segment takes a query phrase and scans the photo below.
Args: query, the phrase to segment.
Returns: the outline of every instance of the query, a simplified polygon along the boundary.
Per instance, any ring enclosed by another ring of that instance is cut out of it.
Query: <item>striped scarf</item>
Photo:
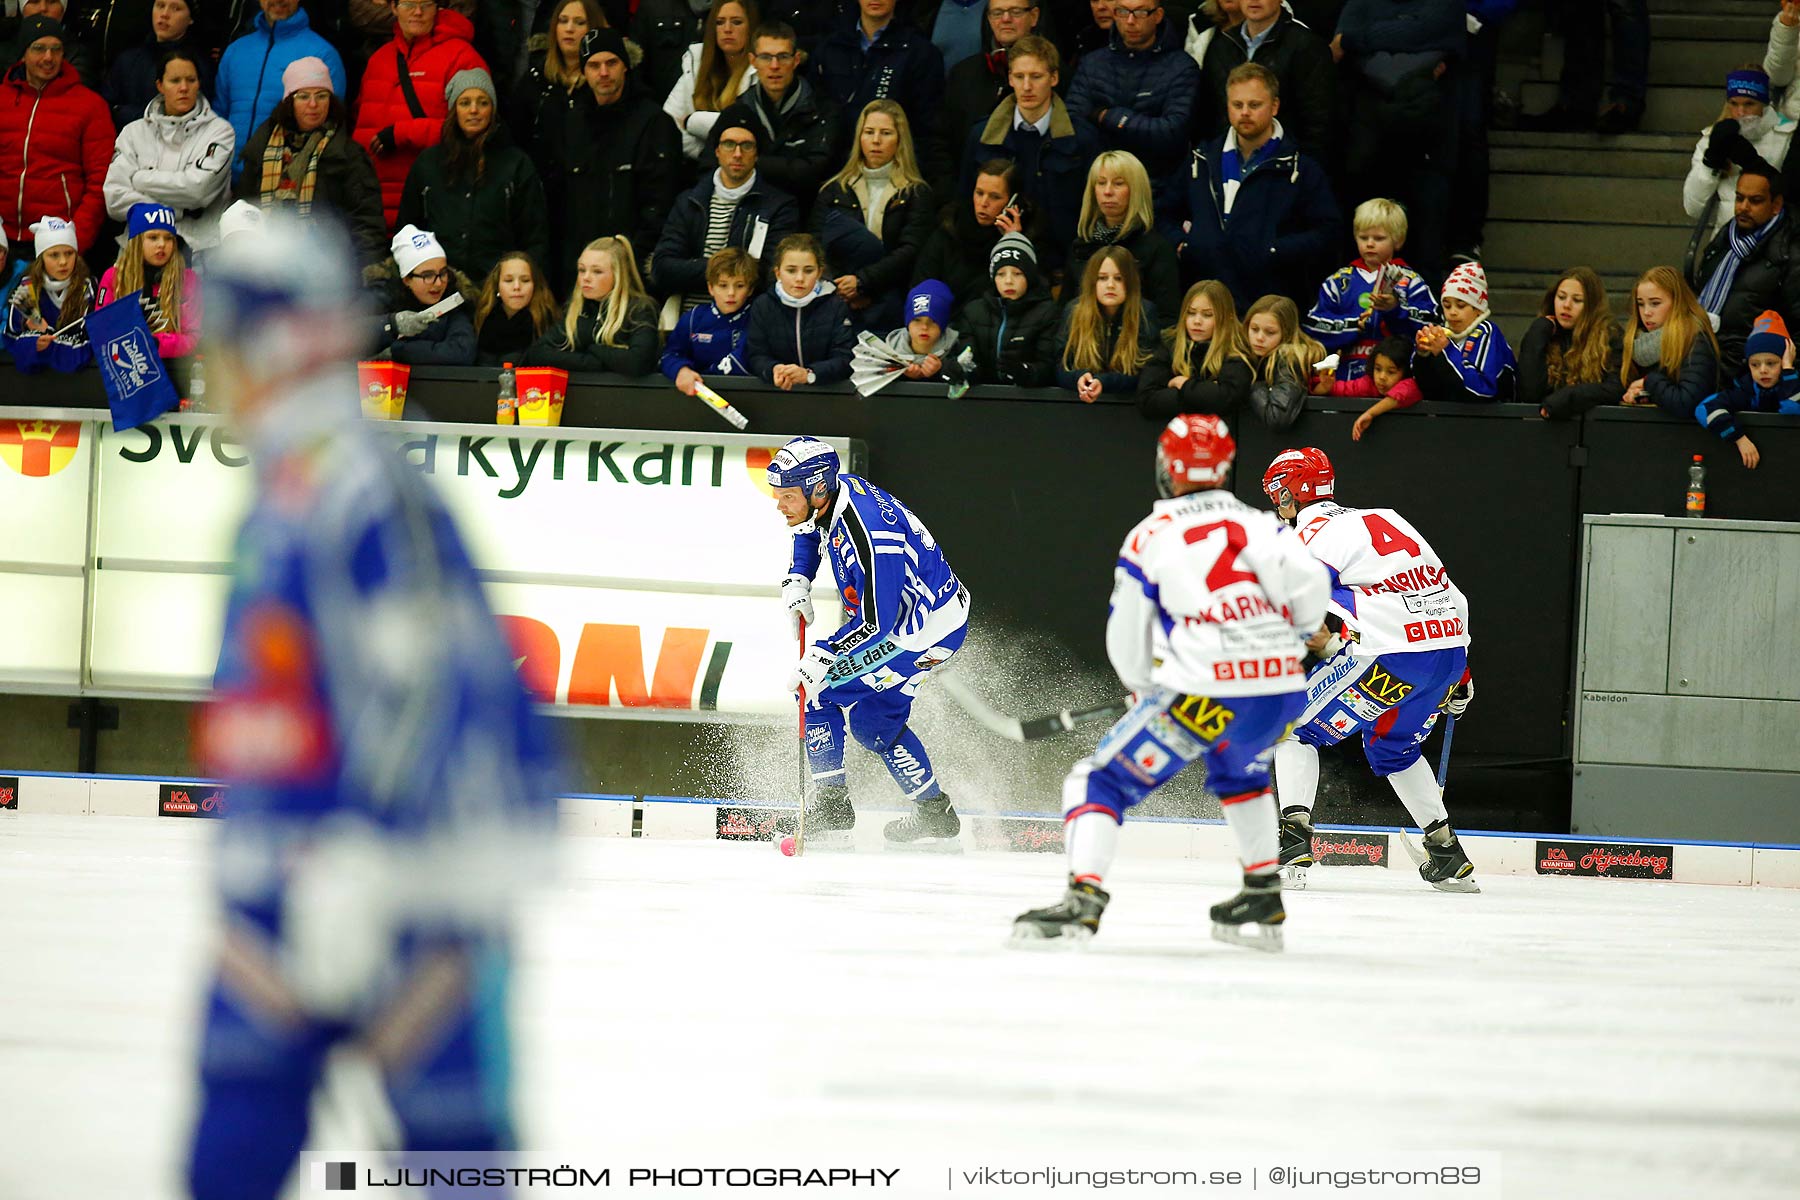
[[[288,130],[279,123],[274,123],[262,157],[260,183],[260,205],[266,210],[276,203],[292,203],[300,216],[308,214],[313,204],[319,160],[335,131],[329,126],[323,126],[307,135],[298,148],[290,150],[287,141]]]
[[[1768,222],[1758,229],[1746,232],[1739,229],[1734,221],[1726,226],[1728,241],[1726,252],[1702,290],[1699,300],[1701,307],[1710,314],[1720,314],[1731,291],[1737,273],[1743,261],[1768,233],[1774,229],[1783,217],[1785,211],[1779,211]]]

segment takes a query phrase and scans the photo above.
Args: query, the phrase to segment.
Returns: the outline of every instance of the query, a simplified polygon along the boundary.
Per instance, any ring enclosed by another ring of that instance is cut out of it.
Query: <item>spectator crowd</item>
[[[1494,319],[1480,252],[1496,36],[1515,0],[1508,0],[889,0],[491,0],[139,0],[24,0],[0,30],[11,57],[0,96],[0,169],[19,182],[4,190],[6,348],[19,372],[80,370],[93,358],[82,325],[94,308],[135,293],[165,359],[194,352],[208,252],[277,211],[341,224],[364,263],[379,354],[407,363],[540,365],[667,377],[690,393],[706,374],[753,375],[784,389],[848,380],[859,334],[873,332],[917,378],[1067,389],[1084,401],[1129,397],[1145,414],[1248,413],[1278,428],[1297,419],[1311,394],[1367,399],[1356,433],[1422,400],[1532,403],[1549,419],[1608,403],[1653,404],[1708,424],[1755,466],[1756,451],[1729,414],[1790,404],[1788,324],[1800,317],[1800,236],[1785,215],[1789,148],[1800,113],[1800,2],[1775,0],[1764,61],[1729,72],[1720,118],[1700,136],[1683,197],[1697,230],[1688,262],[1646,270],[1617,321],[1600,275],[1577,265],[1552,282],[1516,353]],[[1569,50],[1558,102],[1525,126],[1622,133],[1642,119],[1649,39],[1643,0],[1566,4]]]

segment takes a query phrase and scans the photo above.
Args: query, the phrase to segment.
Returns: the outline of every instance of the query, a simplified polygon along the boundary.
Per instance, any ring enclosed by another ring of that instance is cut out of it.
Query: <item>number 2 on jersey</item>
[[[1420,548],[1417,542],[1407,536],[1376,513],[1365,513],[1362,518],[1374,549],[1379,556],[1387,556],[1404,550],[1417,559],[1420,555]]]
[[[1234,521],[1224,520],[1197,526],[1185,532],[1184,539],[1188,545],[1205,540],[1216,531],[1225,530],[1226,544],[1207,576],[1206,583],[1209,589],[1217,592],[1236,582],[1255,582],[1255,573],[1237,569],[1235,565],[1237,556],[1247,544],[1247,537],[1241,525]]]

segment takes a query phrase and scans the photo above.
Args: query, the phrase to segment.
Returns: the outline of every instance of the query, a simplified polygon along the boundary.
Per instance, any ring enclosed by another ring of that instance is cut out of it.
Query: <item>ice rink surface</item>
[[[527,910],[516,998],[517,1088],[526,1147],[568,1153],[663,1147],[704,1162],[733,1147],[965,1153],[976,1161],[1130,1150],[1207,1166],[1208,1157],[1279,1151],[1286,1160],[1439,1146],[1500,1152],[1508,1197],[1792,1197],[1800,1194],[1800,891],[1586,879],[1484,878],[1482,896],[1440,895],[1398,871],[1316,868],[1308,891],[1289,894],[1288,953],[1271,957],[1209,941],[1204,909],[1236,888],[1233,863],[1122,861],[1101,935],[1084,954],[1020,953],[1003,946],[1010,918],[1061,894],[1061,858],[1038,855],[822,855],[786,861],[765,845],[568,838],[563,873]],[[192,1049],[211,933],[209,821],[27,815],[0,822],[0,1196],[10,1200],[160,1200],[174,1196],[193,1102]]]

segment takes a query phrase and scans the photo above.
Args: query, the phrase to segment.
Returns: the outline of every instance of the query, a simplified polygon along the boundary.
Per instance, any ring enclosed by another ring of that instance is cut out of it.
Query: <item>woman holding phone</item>
[[[937,278],[950,288],[953,298],[952,320],[961,315],[968,304],[992,291],[987,265],[995,243],[1006,233],[1023,233],[1036,246],[1043,245],[1049,229],[1030,200],[1020,194],[1017,163],[1011,158],[995,158],[980,165],[971,194],[954,198],[943,208],[913,267],[911,284]]]

